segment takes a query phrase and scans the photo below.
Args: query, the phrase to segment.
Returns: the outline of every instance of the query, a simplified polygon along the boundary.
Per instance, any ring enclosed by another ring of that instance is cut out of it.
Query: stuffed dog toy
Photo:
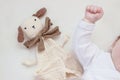
[[[22,23],[18,28],[18,37],[17,39],[21,44],[23,41],[26,48],[30,48],[34,46],[36,47],[36,51],[35,53],[36,57],[35,61],[25,61],[23,64],[26,66],[32,66],[36,64],[37,64],[38,67],[36,71],[35,72],[35,79],[38,80],[68,80],[70,78],[76,77],[80,77],[81,75],[81,67],[72,54],[68,52],[63,48],[65,44],[66,44],[69,39],[69,37],[67,36],[65,36],[63,42],[61,46],[57,44],[53,37],[55,37],[61,34],[60,30],[59,32],[59,27],[57,26],[53,28],[54,27],[50,27],[53,25],[49,17],[46,17],[45,20],[45,24],[44,26],[40,20],[41,17],[45,15],[46,11],[47,11],[46,8],[42,8],[34,14],[33,13],[32,17]],[[25,36],[26,36],[28,40],[25,41]]]

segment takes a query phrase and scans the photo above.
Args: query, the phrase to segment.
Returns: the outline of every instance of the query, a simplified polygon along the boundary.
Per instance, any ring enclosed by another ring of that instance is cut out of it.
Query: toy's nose
[[[34,25],[31,27],[35,29],[35,26]]]

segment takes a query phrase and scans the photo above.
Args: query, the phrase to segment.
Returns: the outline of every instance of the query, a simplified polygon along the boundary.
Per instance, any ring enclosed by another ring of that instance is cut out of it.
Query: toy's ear
[[[20,25],[18,28],[18,39],[17,37],[18,42],[23,42],[24,40],[24,36],[23,31]]]
[[[42,8],[34,14],[32,15],[35,16],[39,18],[43,16],[44,16],[45,12],[46,14],[47,9],[46,8]]]

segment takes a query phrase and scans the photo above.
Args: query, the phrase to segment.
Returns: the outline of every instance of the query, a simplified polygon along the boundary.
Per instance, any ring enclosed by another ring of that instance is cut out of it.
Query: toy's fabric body
[[[65,79],[76,77],[80,77],[81,75],[81,70],[80,66],[75,60],[71,53],[66,52],[66,51],[53,40],[52,39],[48,39],[46,40],[45,41],[45,47],[46,47],[45,51],[39,53],[38,51],[37,56],[38,58],[37,62],[38,60],[39,70],[38,68],[36,75],[37,73],[37,77],[42,79],[45,80],[67,80]],[[69,63],[69,59],[71,62],[71,63]],[[72,62],[72,65],[71,64]]]
[[[49,27],[52,25],[52,24],[49,18],[47,16],[46,18],[44,28],[39,19],[39,18],[45,14],[46,10],[47,9],[43,8],[41,9],[29,19],[24,22],[24,23],[19,26],[18,31],[19,31],[18,36],[18,42],[22,42],[24,41],[24,37],[23,33],[27,36],[29,40],[25,41],[24,45],[28,48],[35,47],[36,45],[36,51],[35,56],[36,54],[36,60],[34,61],[29,61],[29,60],[24,62],[23,64],[27,66],[32,66],[36,64],[37,64],[38,67],[36,72],[36,76],[35,76],[37,80],[65,80],[70,78],[79,77],[81,76],[81,66],[77,62],[75,58],[72,54],[64,50],[64,46],[68,40],[67,37],[64,41],[61,46],[56,43],[53,39],[53,37],[57,36],[61,33],[60,32],[58,27],[52,28]]]

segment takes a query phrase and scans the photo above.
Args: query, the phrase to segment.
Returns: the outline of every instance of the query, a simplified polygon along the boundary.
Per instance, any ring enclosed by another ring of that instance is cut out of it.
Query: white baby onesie
[[[113,65],[112,59],[110,53],[106,52],[105,52],[101,50],[93,43],[92,43],[91,39],[90,39],[95,26],[94,24],[91,24],[81,20],[81,21],[77,27],[77,28],[74,34],[73,43],[73,49],[75,52],[79,60],[83,67],[84,71],[82,78],[82,80],[120,80],[120,72],[118,72],[115,68],[114,63]]]

